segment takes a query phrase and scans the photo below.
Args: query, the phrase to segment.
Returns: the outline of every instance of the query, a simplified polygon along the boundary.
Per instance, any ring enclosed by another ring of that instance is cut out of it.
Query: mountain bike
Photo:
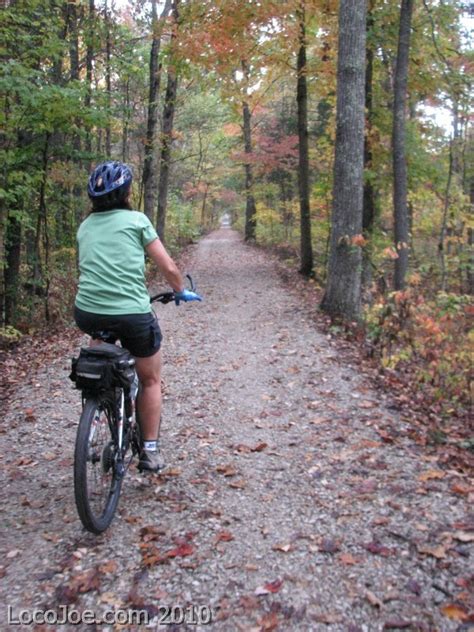
[[[123,481],[134,457],[139,454],[141,447],[140,428],[136,400],[140,388],[134,359],[128,351],[116,344],[117,338],[109,331],[96,331],[91,337],[99,342],[92,346],[82,348],[79,357],[73,359],[71,377],[82,396],[82,411],[76,437],[74,461],[74,488],[76,507],[83,526],[92,533],[99,534],[106,530],[113,520],[118,504]],[[174,292],[170,291],[150,296],[150,303],[159,302],[165,305],[175,299]],[[195,289],[192,278],[188,275],[191,291]]]

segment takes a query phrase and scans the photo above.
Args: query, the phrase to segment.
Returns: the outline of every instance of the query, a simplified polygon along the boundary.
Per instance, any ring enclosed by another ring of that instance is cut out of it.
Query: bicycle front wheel
[[[110,403],[91,398],[86,400],[80,420],[76,438],[74,468],[74,487],[76,504],[79,516],[85,528],[92,533],[99,534],[108,528],[114,516],[120,496],[122,477],[117,475],[116,462],[116,444],[111,432],[113,417]]]

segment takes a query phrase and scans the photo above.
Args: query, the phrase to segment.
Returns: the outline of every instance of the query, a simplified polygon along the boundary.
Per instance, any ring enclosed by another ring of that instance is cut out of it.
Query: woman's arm
[[[184,283],[183,278],[174,261],[167,252],[159,238],[158,238],[146,246],[146,251],[148,255],[154,262],[169,284],[175,292],[182,292],[184,288]]]

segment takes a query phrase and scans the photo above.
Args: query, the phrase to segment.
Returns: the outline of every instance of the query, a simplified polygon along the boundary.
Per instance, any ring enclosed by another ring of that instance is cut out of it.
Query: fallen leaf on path
[[[419,553],[431,556],[437,559],[444,559],[446,556],[446,547],[440,545],[435,547],[425,546],[422,545],[417,547]]]
[[[458,483],[453,483],[450,488],[450,490],[454,493],[461,495],[467,495],[471,492],[474,491],[473,487],[466,484]]]
[[[359,563],[360,561],[359,559],[354,557],[353,555],[346,553],[342,553],[342,554],[338,556],[338,559],[342,564],[347,565],[354,565]]]
[[[314,417],[310,419],[308,423],[313,425],[317,425],[325,423],[329,421],[327,418],[323,417]]]
[[[93,568],[78,574],[72,577],[68,585],[72,592],[81,593],[85,593],[98,590],[100,589],[100,574],[98,568]]]
[[[419,480],[423,482],[434,479],[439,479],[444,478],[445,474],[445,472],[440,470],[428,470],[419,476],[418,479]]]
[[[226,477],[230,477],[235,476],[238,472],[232,465],[228,464],[226,465],[219,465],[215,468],[217,472],[222,474]]]
[[[242,453],[247,454],[251,452],[251,450],[250,446],[243,444],[236,444],[238,445],[234,446],[234,450],[240,453]]]
[[[378,431],[377,429],[377,433],[380,437],[384,443],[393,443],[394,441],[394,437],[387,432],[379,429]]]
[[[266,614],[258,621],[260,628],[259,627],[260,632],[271,632],[277,629],[279,625],[280,621],[276,612],[272,612],[267,614]]]
[[[241,480],[235,481],[233,481],[229,483],[229,487],[237,489],[242,489],[246,487],[246,481],[242,479]]]
[[[384,557],[388,557],[394,553],[393,550],[375,541],[373,541],[364,546],[364,548],[371,553],[375,555],[379,555]]]
[[[48,541],[55,543],[57,543],[60,541],[61,537],[57,534],[43,533],[43,538]]]
[[[453,538],[462,542],[474,542],[474,533],[470,533],[463,531],[457,531],[452,534]]]
[[[169,551],[165,555],[172,558],[179,557],[185,557],[193,554],[195,549],[190,543],[184,543]]]
[[[254,594],[258,596],[263,595],[271,594],[279,592],[283,584],[283,579],[277,579],[272,582],[268,582],[263,585],[259,587],[255,590]]]
[[[363,400],[358,404],[359,408],[366,409],[375,408],[377,405],[377,403],[369,400]]]
[[[114,573],[118,569],[118,565],[116,561],[114,560],[110,560],[108,561],[103,563],[99,565],[98,569],[101,573],[105,574]]]
[[[292,547],[291,543],[279,543],[281,544],[276,544],[272,546],[272,550],[286,553],[291,551]]]
[[[173,477],[181,475],[182,471],[182,469],[177,467],[176,468],[172,468],[166,469],[159,475],[162,476],[169,477]]]
[[[148,525],[141,528],[139,533],[144,542],[149,542],[154,541],[158,539],[162,536],[166,534],[166,530],[162,527],[157,527],[153,525]]]
[[[36,420],[36,417],[32,408],[29,408],[25,409],[25,417],[26,421],[33,422]]]
[[[370,604],[374,607],[381,608],[383,604],[382,603],[380,599],[371,591],[370,590],[366,590],[365,595],[365,597]]]
[[[39,463],[38,462],[29,457],[20,457],[20,458],[16,460],[13,464],[13,465],[18,466],[28,466],[32,467],[37,465]]]
[[[447,617],[453,620],[462,622],[468,620],[468,612],[462,606],[455,604],[449,604],[441,607],[441,612]]]
[[[234,536],[230,531],[226,530],[222,530],[218,532],[214,541],[215,545],[219,542],[226,542],[234,540]]]
[[[127,523],[132,524],[136,524],[140,522],[141,522],[142,519],[140,517],[136,516],[125,516],[124,519]]]
[[[377,448],[381,446],[382,445],[380,442],[368,439],[363,439],[353,446],[354,451],[355,450],[367,448]]]
[[[119,608],[120,604],[116,594],[112,592],[105,592],[100,595],[99,600],[101,603],[105,603]]]

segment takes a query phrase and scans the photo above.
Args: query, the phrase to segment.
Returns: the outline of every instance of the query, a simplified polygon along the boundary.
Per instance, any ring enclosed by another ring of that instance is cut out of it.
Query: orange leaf
[[[268,582],[261,586],[256,589],[255,592],[256,596],[279,592],[283,584],[283,580],[277,579],[272,582]]]
[[[450,488],[453,493],[465,495],[469,494],[473,489],[473,488],[467,485],[463,485],[462,483],[453,483]]]
[[[421,481],[427,481],[433,479],[439,479],[444,478],[445,474],[446,473],[440,470],[429,470],[419,476],[418,479]]]
[[[102,573],[106,574],[109,573],[113,573],[117,570],[118,566],[117,562],[113,560],[110,560],[100,565],[99,564],[98,570]]]
[[[468,617],[468,614],[464,608],[458,605],[454,604],[449,604],[442,607],[441,610],[442,613],[449,618],[458,621],[466,621]]]
[[[221,541],[225,542],[229,541],[234,540],[234,536],[230,531],[226,530],[222,530],[216,534],[215,543],[217,543]]]
[[[258,622],[261,627],[258,629],[262,632],[272,632],[278,628],[279,624],[279,619],[276,612],[272,612],[263,616]]]
[[[268,448],[268,444],[264,442],[259,442],[255,447],[251,448],[251,451],[254,452],[258,452],[263,451],[267,446]]]
[[[360,562],[359,561],[359,560],[350,554],[349,554],[344,553],[338,556],[339,561],[345,565],[354,565]]]
[[[232,465],[228,464],[226,465],[219,465],[216,467],[216,471],[222,474],[226,477],[231,477],[236,475],[237,471]]]
[[[351,240],[352,244],[352,245],[357,246],[363,247],[364,246],[368,243],[366,239],[364,238],[362,234],[358,234],[353,236]]]
[[[190,544],[184,543],[171,550],[166,553],[166,557],[183,557],[188,556],[194,553],[194,547]]]

